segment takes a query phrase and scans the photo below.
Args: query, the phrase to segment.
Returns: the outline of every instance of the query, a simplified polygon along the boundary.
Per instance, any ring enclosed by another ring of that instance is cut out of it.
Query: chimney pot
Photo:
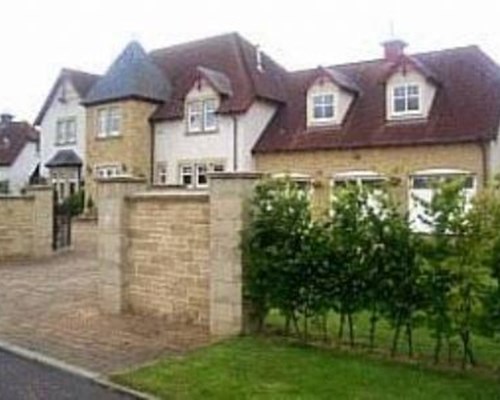
[[[394,39],[382,43],[384,50],[384,56],[387,61],[396,62],[400,59],[400,57],[404,55],[404,49],[408,44],[402,40],[398,39]]]

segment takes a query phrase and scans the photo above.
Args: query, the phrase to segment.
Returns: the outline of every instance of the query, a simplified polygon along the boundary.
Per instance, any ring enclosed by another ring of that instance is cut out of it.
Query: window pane
[[[197,172],[197,186],[198,186],[202,187],[207,185],[208,184],[207,175],[207,168],[206,164],[200,164],[196,166]]]
[[[395,98],[394,101],[394,111],[398,112],[402,112],[406,111],[406,102],[404,98]]]
[[[193,102],[188,105],[188,130],[191,132],[198,132],[202,130],[202,102]]]
[[[213,171],[216,172],[223,172],[224,170],[224,165],[222,164],[215,164],[213,167]]]
[[[215,129],[217,124],[216,115],[216,104],[215,100],[208,100],[204,102],[204,129],[207,130],[211,130]]]
[[[334,110],[333,105],[326,105],[324,109],[324,118],[333,118],[334,112]]]
[[[419,106],[419,98],[417,97],[409,97],[408,100],[408,111],[418,111],[420,107]]]
[[[121,116],[120,109],[117,107],[113,107],[109,109],[109,133],[118,133],[120,130],[120,124]]]
[[[405,97],[405,87],[403,86],[397,86],[399,87],[395,87],[393,93],[394,93],[394,97]]]
[[[409,85],[407,88],[407,93],[410,97],[411,95],[418,96],[419,94],[419,87],[416,85]]]

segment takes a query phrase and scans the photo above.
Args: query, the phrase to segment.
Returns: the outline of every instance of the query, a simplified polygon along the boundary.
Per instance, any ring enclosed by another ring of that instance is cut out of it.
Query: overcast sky
[[[133,39],[139,40],[147,50],[226,32],[237,31],[264,50],[288,69],[297,69],[380,57],[381,53],[380,42],[388,38],[391,31],[391,20],[396,35],[409,43],[408,52],[418,52],[473,44],[477,44],[500,63],[500,2],[493,0],[456,1],[432,0],[405,1],[397,0],[286,0],[87,0],[83,1],[61,0],[3,0],[0,15],[0,111],[9,111],[21,119],[33,120],[59,71],[63,67],[76,68],[91,72],[102,73],[127,43]]]

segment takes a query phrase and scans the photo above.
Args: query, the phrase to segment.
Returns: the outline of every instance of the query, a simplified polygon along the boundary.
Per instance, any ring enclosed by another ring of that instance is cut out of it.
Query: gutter
[[[237,115],[233,115],[232,117],[233,123],[233,170],[234,172],[238,171],[238,120]]]

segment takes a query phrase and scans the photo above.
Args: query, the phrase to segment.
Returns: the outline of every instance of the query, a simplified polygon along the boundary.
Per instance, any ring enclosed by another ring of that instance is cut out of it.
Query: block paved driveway
[[[39,352],[73,365],[104,374],[130,368],[135,365],[148,362],[158,357],[184,351],[209,342],[206,332],[189,327],[170,324],[163,320],[130,315],[114,316],[100,314],[97,301],[97,266],[94,252],[75,251],[57,255],[48,260],[39,262],[15,263],[0,266],[0,340],[35,351]]]

